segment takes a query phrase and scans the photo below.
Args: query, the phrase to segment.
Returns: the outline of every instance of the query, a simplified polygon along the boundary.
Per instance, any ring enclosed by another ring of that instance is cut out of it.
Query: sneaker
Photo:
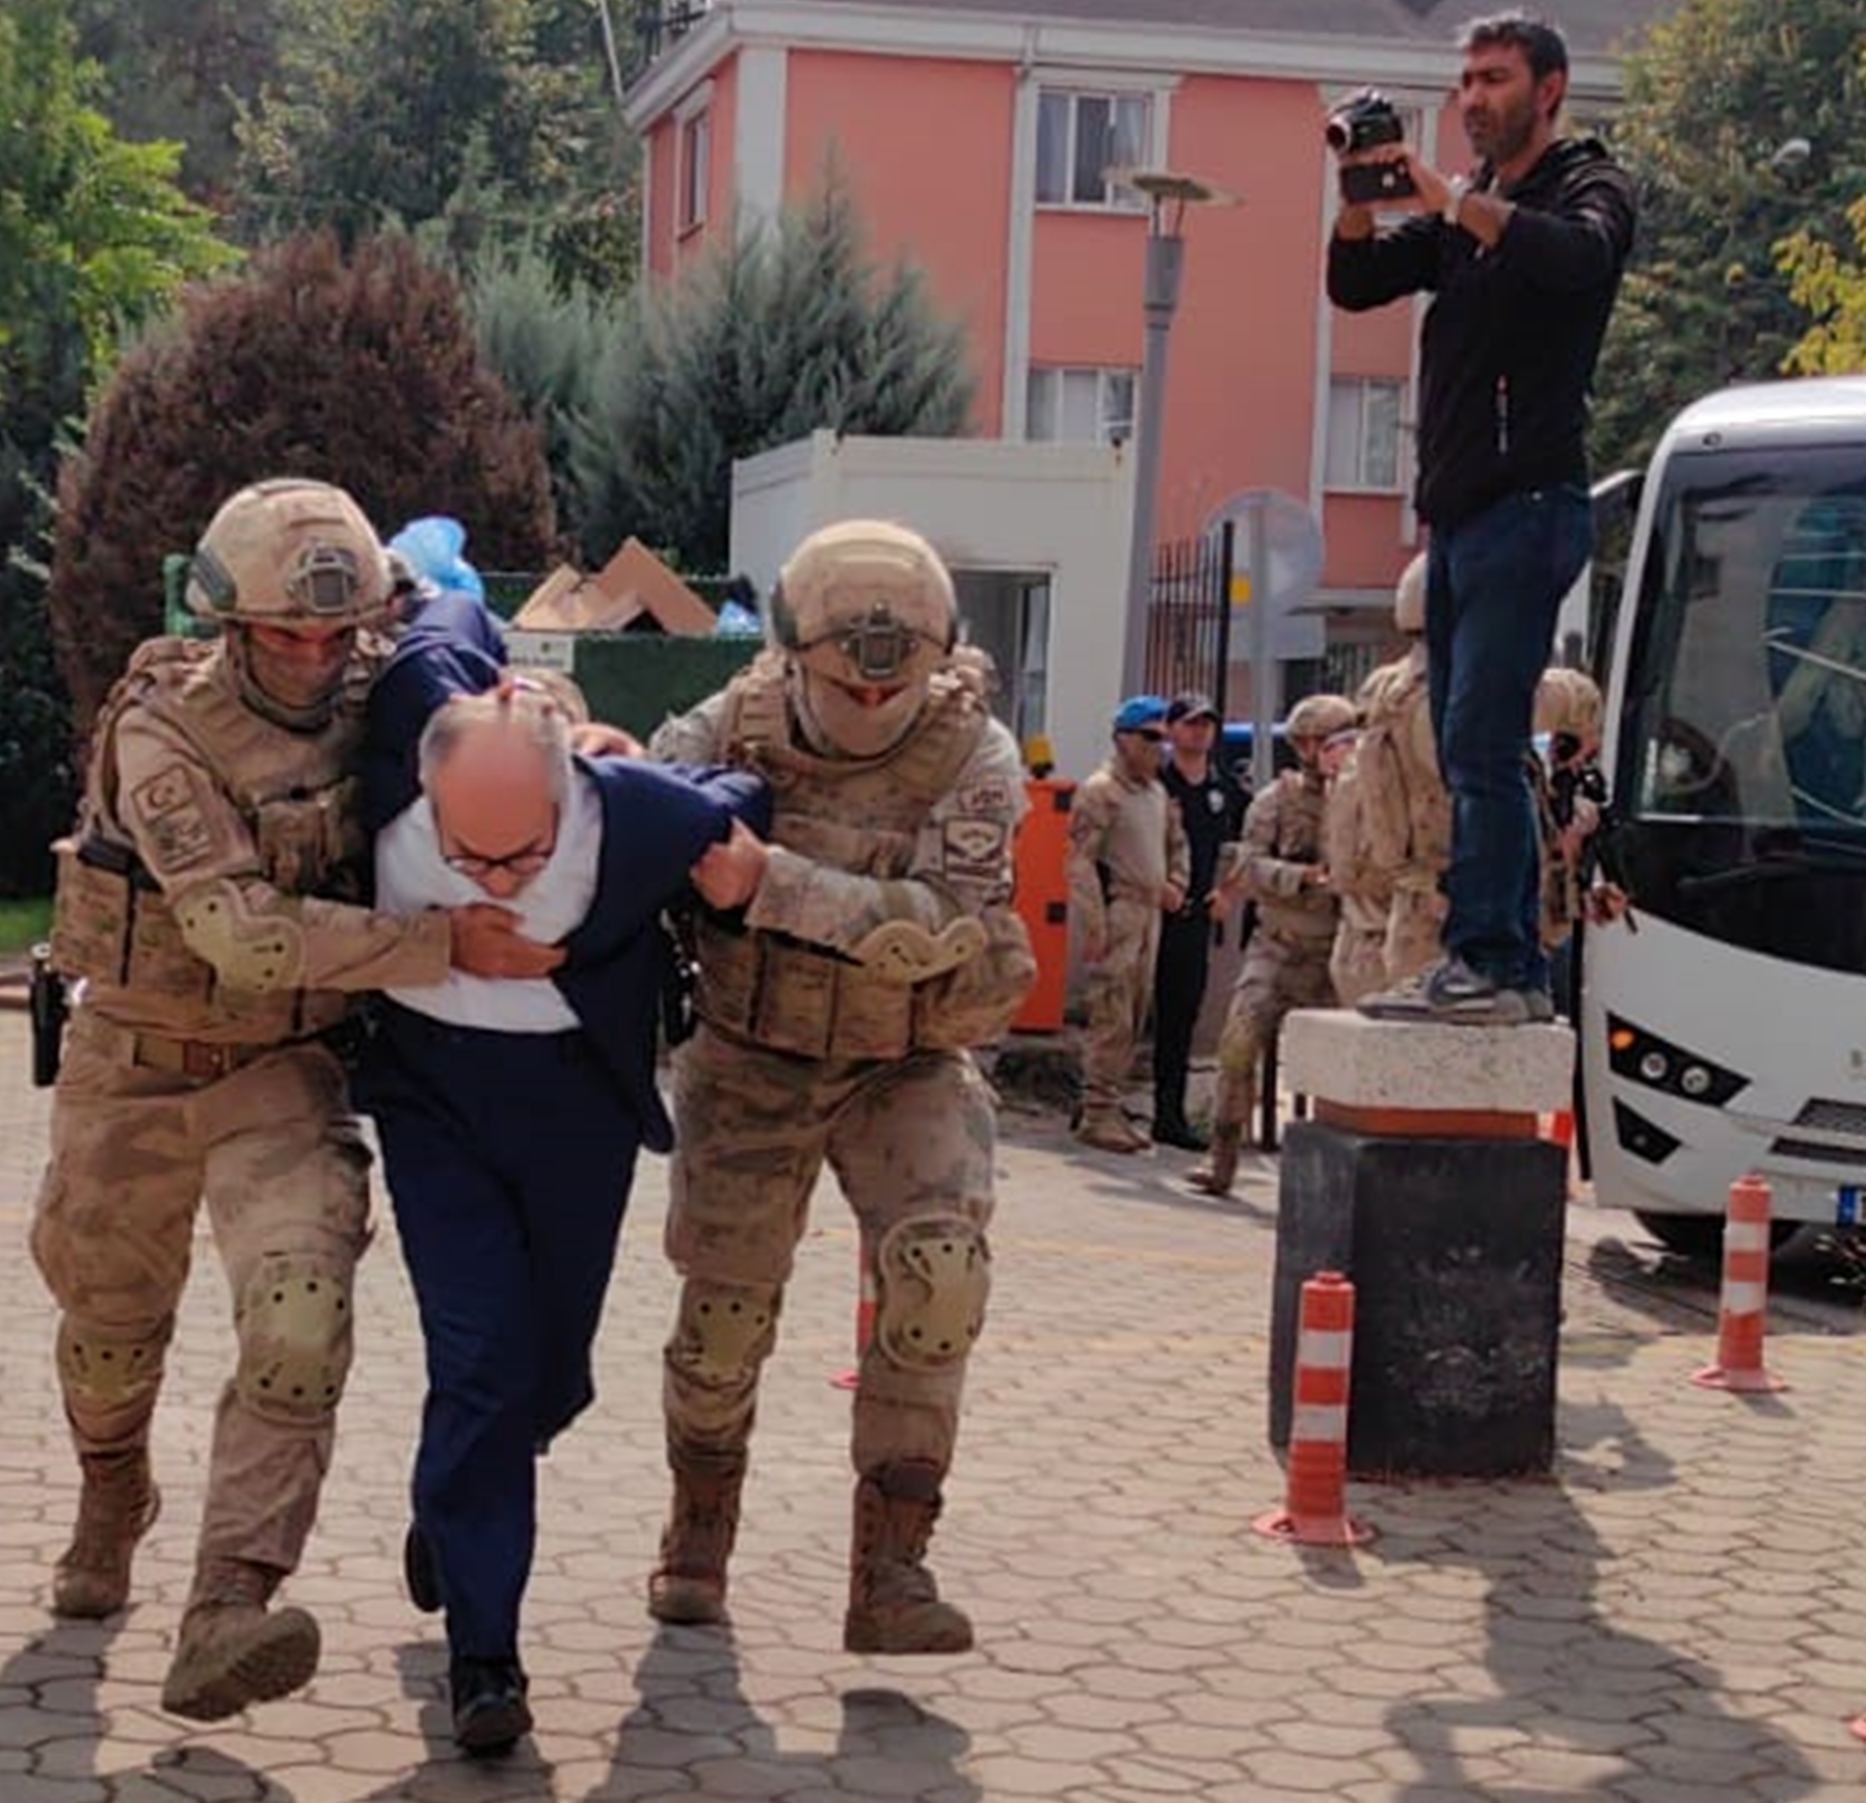
[[[528,1681],[517,1659],[484,1659],[461,1657],[450,1661],[450,1683],[454,1740],[469,1756],[496,1757],[510,1752],[521,1737],[530,1732],[534,1723],[527,1699]]]
[[[1543,989],[1506,987],[1469,966],[1461,957],[1449,956],[1399,986],[1363,997],[1356,1005],[1359,1012],[1373,1019],[1483,1026],[1512,1026],[1552,1021],[1554,1013],[1551,996]]]

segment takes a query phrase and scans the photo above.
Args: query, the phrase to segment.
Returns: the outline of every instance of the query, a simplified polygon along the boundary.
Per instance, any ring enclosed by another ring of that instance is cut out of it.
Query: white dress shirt
[[[602,839],[602,810],[594,782],[584,771],[572,769],[571,790],[559,819],[554,850],[545,868],[510,899],[495,898],[443,860],[429,799],[423,794],[377,834],[374,850],[378,907],[397,912],[491,902],[517,913],[519,930],[528,937],[553,944],[581,924],[595,896]],[[440,985],[386,989],[385,993],[400,1005],[451,1025],[514,1033],[553,1033],[577,1028],[577,1017],[552,979],[483,978],[454,968]]]

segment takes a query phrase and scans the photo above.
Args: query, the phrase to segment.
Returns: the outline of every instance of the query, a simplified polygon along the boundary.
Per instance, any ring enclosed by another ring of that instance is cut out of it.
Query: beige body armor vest
[[[982,1043],[1006,1029],[1036,972],[1025,927],[1008,901],[983,910],[984,948],[954,969],[909,984],[809,943],[769,931],[736,930],[707,915],[698,922],[696,1011],[711,1027],[771,1050],[818,1059],[898,1059],[917,1049],[955,1049]],[[919,837],[935,805],[953,789],[991,722],[977,680],[963,667],[935,674],[926,707],[913,733],[889,754],[859,764],[823,758],[799,745],[790,722],[783,661],[767,653],[729,685],[719,732],[726,762],[757,769],[770,783],[775,811],[770,841],[833,869],[870,878],[909,878]]]
[[[211,790],[206,806],[232,810],[252,847],[210,847],[200,876],[260,877],[284,894],[357,902],[365,893],[368,853],[352,771],[361,736],[368,672],[359,664],[329,724],[316,733],[294,733],[263,719],[239,701],[217,643],[166,638],[142,645],[98,714],[86,790],[75,835],[57,844],[58,873],[52,945],[54,965],[67,976],[87,979],[89,1000],[101,1013],[138,1026],[264,1044],[317,1032],[343,1018],[349,998],[333,990],[231,988],[185,942],[168,897],[125,826],[116,741],[124,717],[140,709],[183,740]]]

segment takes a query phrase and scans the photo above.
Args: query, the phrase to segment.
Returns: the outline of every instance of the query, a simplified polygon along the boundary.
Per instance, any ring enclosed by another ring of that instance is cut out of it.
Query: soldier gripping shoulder
[[[756,1399],[811,1194],[827,1160],[857,1220],[862,1271],[878,1296],[874,1334],[861,1359],[854,1402],[852,1547],[843,1643],[851,1652],[960,1652],[973,1643],[970,1620],[941,1596],[925,1558],[955,1447],[966,1359],[985,1319],[993,1190],[994,1103],[969,1051],[1007,1029],[1036,974],[1026,935],[1011,903],[1013,834],[1026,800],[1017,744],[987,708],[985,663],[960,645],[952,580],[936,551],[916,532],[858,519],[813,533],[786,563],[768,609],[773,644],[723,691],[654,735],[654,756],[759,769],[773,789],[775,815],[749,905],[698,919],[697,1031],[675,1056],[672,1090],[677,1138],[665,1245],[683,1283],[665,1358],[666,1444],[674,1491],[648,1607],[663,1622],[722,1621]]]
[[[52,1610],[63,1617],[102,1618],[126,1604],[134,1550],[159,1508],[149,1455],[150,1426],[203,1198],[233,1296],[237,1362],[216,1414],[194,1578],[161,1701],[172,1713],[209,1721],[300,1687],[317,1667],[319,1629],[303,1609],[271,1606],[311,1529],[352,1350],[351,1278],[368,1236],[368,1161],[331,1037],[362,990],[438,981],[475,936],[460,914],[383,915],[362,905],[365,845],[352,780],[368,671],[358,632],[380,617],[390,591],[385,558],[370,523],[344,491],[291,478],[242,489],[215,514],[192,560],[189,603],[222,627],[213,642],[161,639],[141,646],[98,716],[77,834],[59,846],[51,964],[80,984],[54,1092],[50,1160],[32,1226],[32,1253],[60,1311],[55,1364],[83,1479],[74,1534],[55,1571]]]

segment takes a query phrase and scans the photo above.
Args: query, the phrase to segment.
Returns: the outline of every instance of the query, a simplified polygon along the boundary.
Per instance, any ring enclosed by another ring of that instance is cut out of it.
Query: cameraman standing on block
[[[1554,26],[1514,11],[1475,21],[1463,31],[1460,100],[1464,128],[1480,164],[1473,178],[1445,177],[1398,137],[1378,96],[1361,96],[1329,123],[1330,142],[1343,151],[1343,206],[1328,250],[1327,289],[1336,306],[1364,311],[1425,289],[1435,294],[1423,324],[1416,506],[1429,527],[1426,624],[1434,737],[1454,808],[1442,957],[1415,982],[1362,999],[1365,1014],[1497,1026],[1550,1019],[1549,967],[1539,939],[1536,823],[1525,772],[1536,684],[1547,662],[1559,603],[1587,561],[1592,539],[1584,441],[1587,389],[1634,231],[1633,186],[1597,140],[1556,134],[1568,73],[1566,46]],[[1377,226],[1375,204],[1417,215],[1387,230]]]

